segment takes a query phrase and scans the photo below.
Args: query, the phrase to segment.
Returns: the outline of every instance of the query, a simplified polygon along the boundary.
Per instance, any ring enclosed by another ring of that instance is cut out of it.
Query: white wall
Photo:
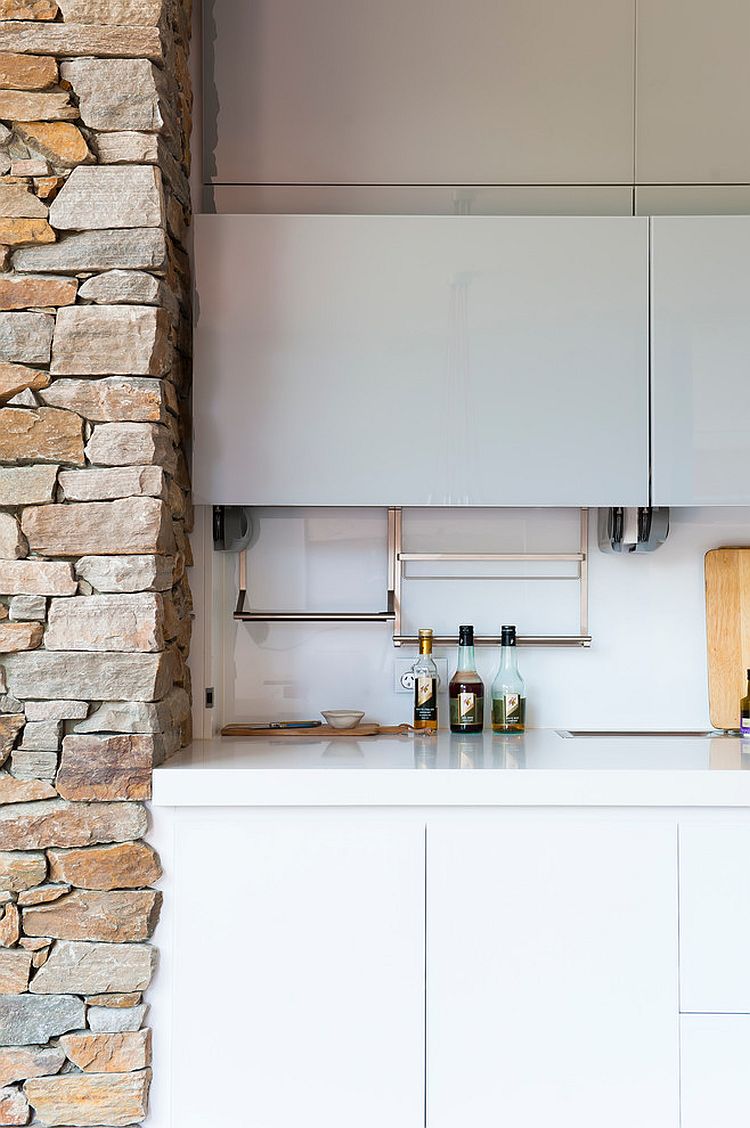
[[[750,543],[750,509],[673,509],[670,538],[656,553],[622,557],[598,552],[593,512],[590,551],[590,631],[594,639],[591,649],[519,649],[520,664],[528,686],[530,724],[535,727],[699,729],[709,725],[706,676],[703,556],[710,547]],[[215,728],[228,721],[316,717],[320,709],[347,707],[365,709],[369,718],[392,723],[410,719],[410,695],[394,692],[394,659],[415,652],[392,647],[389,624],[251,624],[232,621],[237,581],[237,557],[213,553],[213,668],[204,683],[217,687],[217,707],[207,716]],[[382,610],[385,598],[385,514],[383,510],[270,511],[260,515],[257,540],[249,552],[249,586],[254,607],[324,610]],[[473,622],[480,633],[497,633],[500,623],[516,623],[521,633],[578,633],[577,607],[578,585],[573,581],[473,580],[408,581],[404,591],[405,631],[431,625],[437,632],[454,633],[460,622]],[[575,510],[405,511],[403,548],[414,551],[576,551],[577,515]],[[496,653],[478,649],[480,672],[489,682],[496,666]],[[196,704],[203,686],[196,680]]]

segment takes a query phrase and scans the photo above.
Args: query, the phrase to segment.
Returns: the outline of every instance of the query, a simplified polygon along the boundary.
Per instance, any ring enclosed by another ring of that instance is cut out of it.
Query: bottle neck
[[[505,671],[510,671],[517,672],[517,650],[516,646],[502,645],[501,649],[500,668]]]
[[[432,640],[426,639],[420,639],[419,644],[419,652],[420,656],[432,656]]]
[[[465,672],[474,672],[476,669],[476,663],[474,645],[460,645],[458,649],[457,670]]]

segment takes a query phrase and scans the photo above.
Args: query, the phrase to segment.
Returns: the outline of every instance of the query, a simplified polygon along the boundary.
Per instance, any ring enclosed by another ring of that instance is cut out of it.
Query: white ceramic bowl
[[[333,728],[340,729],[348,729],[356,727],[360,722],[364,715],[364,711],[344,710],[331,710],[327,711],[322,711],[321,714],[329,725]]]

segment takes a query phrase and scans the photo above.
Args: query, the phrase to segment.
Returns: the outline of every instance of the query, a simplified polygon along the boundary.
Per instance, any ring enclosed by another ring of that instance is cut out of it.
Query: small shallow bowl
[[[360,722],[364,715],[364,711],[342,710],[331,710],[320,712],[330,727],[338,729],[348,729],[356,727]]]

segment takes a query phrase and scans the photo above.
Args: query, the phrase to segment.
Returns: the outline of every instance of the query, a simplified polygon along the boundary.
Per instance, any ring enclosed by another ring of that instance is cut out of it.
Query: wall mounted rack
[[[388,508],[387,521],[388,580],[385,610],[380,612],[327,612],[259,610],[248,607],[247,548],[239,553],[239,593],[233,617],[238,621],[307,623],[344,622],[354,623],[377,622],[392,622],[394,647],[417,646],[418,636],[404,634],[402,628],[402,596],[405,565],[410,562],[527,562],[532,561],[577,563],[576,575],[569,576],[546,576],[539,579],[575,579],[580,587],[580,626],[578,635],[522,635],[518,637],[518,645],[554,647],[590,647],[592,639],[588,631],[588,546],[589,510],[580,509],[580,528],[579,551],[574,553],[475,553],[407,552],[403,550],[402,508]],[[475,645],[492,646],[500,644],[500,635],[475,635]],[[438,635],[433,638],[436,646],[453,646],[458,644],[457,636]],[[510,575],[490,577],[495,580],[530,578]]]

